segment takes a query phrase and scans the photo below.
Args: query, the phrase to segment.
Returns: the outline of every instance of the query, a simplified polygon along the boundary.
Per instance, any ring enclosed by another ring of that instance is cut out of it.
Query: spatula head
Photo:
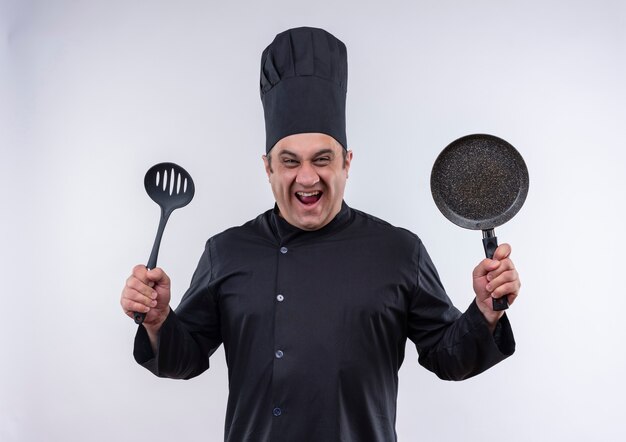
[[[144,184],[146,191],[150,197],[166,211],[170,211],[187,205],[193,198],[195,191],[193,180],[187,171],[180,166],[176,164],[168,162],[164,162],[155,165],[149,169],[144,178]]]

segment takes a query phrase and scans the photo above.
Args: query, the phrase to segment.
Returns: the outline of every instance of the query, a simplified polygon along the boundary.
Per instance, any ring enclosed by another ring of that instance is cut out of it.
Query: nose
[[[297,183],[305,187],[310,187],[315,185],[320,181],[319,177],[314,168],[310,163],[305,161],[301,166],[296,177],[296,183]]]

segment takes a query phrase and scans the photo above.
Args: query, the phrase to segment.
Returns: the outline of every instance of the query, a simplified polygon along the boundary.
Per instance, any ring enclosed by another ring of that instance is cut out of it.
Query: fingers
[[[134,317],[132,312],[143,313],[147,313],[152,309],[141,302],[134,301],[128,298],[124,298],[126,299],[122,299],[121,304],[124,311],[129,317]],[[156,300],[152,306],[152,307],[156,306]]]
[[[145,276],[148,285],[153,286],[157,285],[161,287],[165,287],[169,288],[170,284],[170,280],[167,274],[160,268],[156,266],[156,268],[146,271]]]
[[[127,316],[134,319],[134,312],[147,314],[142,323],[146,329],[158,330],[169,314],[170,310],[169,306],[170,298],[170,280],[166,273],[161,269],[157,268],[149,270],[143,265],[138,265],[133,268],[132,275],[128,277],[122,291],[120,302],[123,310]]]
[[[477,299],[489,301],[489,298],[499,298],[503,296],[507,296],[510,305],[518,295],[521,285],[518,273],[513,262],[510,258],[511,252],[511,246],[508,244],[501,244],[494,253],[494,259],[483,259],[473,271],[474,285],[474,289],[477,295]]]
[[[495,251],[493,257],[494,260],[500,261],[505,259],[509,257],[511,253],[512,250],[510,245],[506,243],[503,243],[498,246]]]
[[[163,283],[161,282],[169,283],[169,278],[162,269],[157,267],[153,269],[149,270],[143,265],[140,264],[135,266],[132,271],[132,275],[144,283],[149,285],[153,285],[157,283]]]
[[[141,281],[134,276],[131,276],[127,279],[124,291],[126,295],[125,297],[132,300],[139,301],[148,299],[149,300],[153,300],[157,298],[157,293],[155,289],[149,283],[147,284]]]
[[[509,257],[511,253],[511,249],[510,245],[505,243],[499,246],[494,253],[494,258],[491,260],[487,259],[483,260],[475,270],[474,276],[486,276],[488,281],[491,281],[495,279],[501,274],[507,271],[516,269],[512,261]]]
[[[498,277],[492,280],[486,285],[486,289],[494,298],[498,298],[502,296],[509,295],[517,296],[521,286],[518,273],[514,268],[501,273]]]
[[[131,276],[127,279],[123,289],[120,304],[127,315],[132,316],[132,312],[137,312],[146,313],[157,305],[158,290],[169,290],[170,282],[169,278],[162,269],[158,268],[148,270],[144,265],[138,265],[133,268]]]
[[[490,273],[494,271],[500,266],[500,262],[495,260],[488,259],[486,258],[481,261],[474,269],[472,273],[474,279],[484,277]]]
[[[495,291],[496,288],[504,284],[516,281],[519,281],[519,276],[515,268],[512,268],[507,270],[499,272],[496,277],[492,276],[496,274],[496,272],[491,272],[487,274],[487,284],[486,289],[491,292]],[[501,270],[502,264],[497,270]]]
[[[149,285],[143,282],[132,274],[127,280],[122,292],[121,303],[122,307],[127,314],[130,312],[138,312],[147,313],[150,309],[152,307],[156,306],[157,292]]]
[[[485,288],[493,298],[499,298],[503,296],[507,296],[508,303],[512,304],[518,295],[521,287],[521,282],[517,271],[514,266],[513,262],[507,258],[500,262],[500,264],[494,271],[490,272],[486,275],[488,283]]]

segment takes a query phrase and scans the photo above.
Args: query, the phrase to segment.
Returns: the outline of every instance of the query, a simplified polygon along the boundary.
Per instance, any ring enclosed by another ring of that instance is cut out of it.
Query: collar
[[[276,203],[270,215],[270,223],[273,230],[281,244],[294,241],[296,239],[313,239],[328,235],[337,231],[344,227],[350,221],[353,213],[349,206],[343,201],[339,212],[329,223],[320,229],[312,231],[302,230],[290,224],[283,218],[279,215],[279,211]]]

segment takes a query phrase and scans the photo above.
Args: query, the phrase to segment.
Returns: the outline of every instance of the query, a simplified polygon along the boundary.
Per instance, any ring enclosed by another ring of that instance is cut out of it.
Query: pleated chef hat
[[[277,35],[271,44],[263,51],[261,59],[260,90],[264,111],[266,131],[266,153],[281,139],[292,134],[312,132],[324,133],[333,137],[347,150],[345,110],[347,89],[347,47],[338,39],[323,29],[302,27],[285,31]]]

